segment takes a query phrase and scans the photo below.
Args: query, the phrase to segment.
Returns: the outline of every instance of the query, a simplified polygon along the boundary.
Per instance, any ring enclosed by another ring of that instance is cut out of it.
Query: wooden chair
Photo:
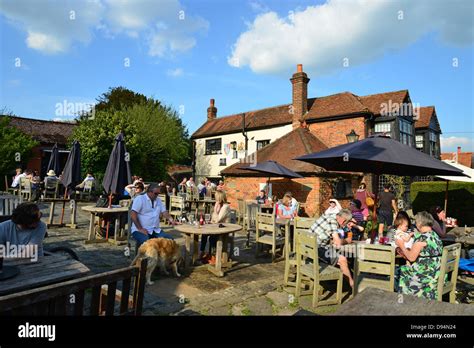
[[[183,197],[179,196],[171,196],[170,199],[170,203],[169,214],[172,216],[175,221],[177,217],[181,217],[184,212],[185,200]]]
[[[11,216],[13,212],[13,211],[21,202],[21,197],[20,197],[13,195],[7,195],[3,196],[0,196],[0,216]]]
[[[290,251],[290,245],[285,245],[286,250],[285,253],[286,257],[285,258],[285,266],[284,281],[284,285],[296,286],[296,281],[289,281],[290,275],[295,275],[297,274],[290,271],[295,268],[297,264],[296,257],[296,239],[294,235],[293,240],[293,245]],[[310,218],[296,217],[294,220],[294,229],[301,230],[309,230],[316,220],[315,218]]]
[[[20,196],[21,194],[23,200],[28,201],[30,201],[32,196],[32,184],[30,179],[23,177],[21,178],[20,179]]]
[[[356,255],[354,270],[354,295],[361,291],[366,287],[372,287],[393,292],[394,290],[395,262],[395,248],[391,246],[364,244],[361,243],[357,245],[358,249]]]
[[[44,196],[42,197],[47,198],[58,198],[59,196],[59,180],[49,179],[45,181]]]
[[[250,245],[250,241],[251,233],[256,231],[256,227],[257,213],[261,212],[260,207],[256,202],[245,202],[245,208],[246,210],[244,224],[244,230],[245,230],[247,234],[247,238],[246,245],[248,248]]]
[[[238,204],[237,217],[237,223],[243,226],[244,230],[245,229],[246,213],[247,212],[245,202],[243,199],[237,199]]]
[[[111,316],[116,314],[121,315],[141,315],[143,305],[147,259],[141,259],[139,266],[133,266],[93,275],[21,292],[0,297],[1,315],[48,316],[72,315],[76,316],[89,315],[93,316],[102,315]],[[121,290],[117,290],[119,281],[121,285]],[[70,300],[73,295],[75,301]],[[90,292],[91,296],[85,295]],[[87,306],[84,305],[87,299]]]
[[[440,275],[438,281],[438,295],[437,300],[442,301],[444,295],[449,293],[449,303],[455,303],[455,295],[458,272],[459,263],[461,251],[461,243],[456,243],[451,245],[444,247],[441,259],[441,268]]]
[[[313,297],[312,302],[313,308],[319,305],[340,304],[342,300],[343,275],[340,269],[323,263],[319,264],[317,239],[316,236],[303,229],[295,229],[296,247],[296,264],[297,268],[296,287],[295,293],[296,297],[308,292],[301,290],[303,277],[311,280],[309,292],[312,292]],[[336,299],[319,301],[319,290],[321,281],[336,281]]]
[[[15,195],[19,193],[19,189],[17,188],[10,187],[7,174],[6,176],[5,174],[5,191],[6,193],[10,193],[14,195]]]
[[[272,214],[261,213],[257,212],[256,215],[256,255],[258,258],[260,251],[260,244],[269,245],[271,246],[272,262],[274,262],[276,258],[276,250],[279,246],[283,255],[284,236],[279,236],[278,233],[275,222],[275,216]]]

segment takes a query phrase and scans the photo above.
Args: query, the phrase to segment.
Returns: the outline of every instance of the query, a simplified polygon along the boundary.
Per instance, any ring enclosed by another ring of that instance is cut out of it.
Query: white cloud
[[[453,152],[457,151],[457,146],[461,146],[463,152],[473,152],[474,150],[474,138],[464,137],[458,137],[453,136],[449,137],[442,137],[440,138],[441,144],[441,151],[444,152]]]
[[[258,15],[252,23],[248,24],[247,30],[240,35],[234,45],[228,63],[235,67],[249,66],[251,70],[257,73],[287,73],[294,70],[296,63],[303,63],[306,71],[316,75],[330,72],[343,67],[343,58],[348,58],[349,66],[366,63],[388,52],[403,48],[417,41],[422,35],[436,31],[442,41],[453,44],[470,44],[474,39],[474,30],[472,18],[473,3],[467,0],[454,2],[447,2],[422,0],[418,1],[400,0],[395,1],[339,0],[329,0],[327,3],[289,12],[287,16],[281,17],[275,12],[269,12]]]
[[[267,12],[271,9],[264,4],[259,1],[255,0],[253,0],[249,2],[249,5],[254,12]]]
[[[67,0],[58,1],[50,0],[3,0],[0,4],[0,12],[6,17],[9,22],[27,33],[26,44],[31,48],[47,54],[55,54],[67,52],[75,42],[86,44],[90,42],[95,33],[100,33],[106,38],[113,38],[119,35],[126,35],[131,38],[145,41],[149,46],[149,55],[162,57],[188,51],[196,45],[195,33],[207,31],[209,23],[201,17],[197,17],[187,13],[178,0],[85,0],[81,1]]]
[[[171,69],[167,71],[167,75],[173,77],[178,77],[183,76],[184,73],[183,69],[179,68],[175,68],[177,69]]]

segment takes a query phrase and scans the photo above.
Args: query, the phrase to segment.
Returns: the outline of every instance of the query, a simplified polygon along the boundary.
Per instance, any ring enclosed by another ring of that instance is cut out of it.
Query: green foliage
[[[145,96],[143,94],[137,93],[123,87],[116,87],[114,88],[109,88],[109,91],[103,94],[97,98],[98,103],[95,106],[95,110],[98,111],[111,110],[111,109],[119,111],[123,110],[136,104],[141,104],[150,101],[157,107],[161,105],[160,102],[152,99],[149,99]]]
[[[105,172],[108,159],[114,143],[115,136],[120,132],[124,133],[127,149],[130,154],[130,161],[132,172],[138,174],[148,181],[154,181],[165,178],[167,165],[188,160],[189,146],[188,132],[176,112],[170,108],[161,106],[157,101],[149,99],[129,106],[122,105],[118,110],[112,107],[96,111],[93,118],[84,115],[80,117],[71,139],[77,139],[81,144],[81,153],[83,169],[90,170],[99,175]],[[138,96],[136,100],[142,100]]]
[[[447,216],[457,218],[460,225],[474,226],[474,183],[454,182],[449,182]],[[439,206],[444,207],[446,184],[445,180],[435,182],[416,182],[411,184],[411,189],[410,194],[414,213],[425,210],[429,210],[433,206]]]
[[[17,167],[26,164],[32,155],[31,150],[39,144],[30,137],[31,136],[26,135],[17,129],[9,126],[11,120],[7,117],[0,117],[0,173],[3,175],[9,175]],[[17,154],[19,154],[20,162],[17,162]]]
[[[395,196],[396,196],[397,201],[399,201],[403,200],[404,195],[405,191],[405,185],[406,177],[402,176],[390,175],[384,175],[384,177],[389,184],[393,187]]]

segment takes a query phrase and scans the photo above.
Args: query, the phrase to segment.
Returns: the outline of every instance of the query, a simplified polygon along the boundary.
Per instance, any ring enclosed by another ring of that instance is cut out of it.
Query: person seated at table
[[[265,204],[267,200],[267,198],[265,190],[260,190],[258,196],[256,198],[257,203],[260,204]]]
[[[214,206],[211,218],[211,223],[215,224],[226,223],[230,223],[230,215],[231,211],[225,192],[221,191],[217,191],[215,197],[216,202]],[[206,254],[205,251],[208,239],[209,239],[210,249],[211,252],[215,249],[217,241],[217,236],[202,235],[200,250],[201,251],[200,258],[203,263],[215,264],[216,259],[214,255]]]
[[[178,186],[178,193],[186,193],[187,187],[187,179],[185,176]]]
[[[218,185],[216,189],[218,191],[224,191],[225,189],[224,181],[223,180],[219,180]]]
[[[324,214],[327,215],[335,215],[341,211],[342,209],[341,205],[340,204],[337,199],[330,199],[329,202],[329,206],[326,210]]]
[[[400,249],[405,258],[412,264],[406,265],[400,267],[400,274],[399,287],[402,293],[433,300],[437,299],[437,288],[440,271],[443,248],[442,242],[438,235],[432,228],[434,221],[431,215],[427,211],[416,213],[415,222],[417,230],[414,235],[414,242],[411,249],[405,248],[405,242],[401,239],[397,240],[396,244]]]
[[[362,240],[363,234],[365,227],[359,224],[360,223],[355,220],[357,219],[352,218],[348,223],[344,229],[345,233],[344,238],[348,244],[352,243],[353,240],[358,240],[356,241]]]
[[[16,170],[16,174],[13,178],[13,180],[11,186],[13,188],[18,188],[20,183],[20,179],[23,177],[26,177],[26,173],[22,173],[22,169],[21,168],[17,168]]]
[[[293,197],[292,193],[288,191],[288,192],[285,193],[285,195],[289,196],[291,200],[290,203],[291,208],[297,213],[298,213],[299,207],[299,202]]]
[[[146,194],[138,195],[134,198],[131,209],[132,231],[132,236],[137,242],[138,247],[150,238],[164,238],[173,239],[170,235],[162,231],[159,225],[160,223],[160,216],[162,215],[169,221],[171,225],[175,224],[172,218],[166,208],[158,198],[159,192],[159,187],[155,184],[151,184],[148,188]]]
[[[296,214],[294,209],[291,205],[291,198],[292,197],[287,194],[285,194],[281,202],[281,204],[278,204],[277,217],[277,218],[286,219],[291,219],[298,215]]]
[[[145,190],[144,185],[142,182],[138,181],[134,184],[131,184],[126,186],[125,189],[128,193],[132,199],[136,196],[142,194],[144,191]]]
[[[43,241],[47,231],[45,223],[41,221],[41,213],[37,204],[29,202],[26,202],[18,205],[13,211],[11,219],[4,222],[0,223],[0,245],[6,245],[7,241],[12,246],[29,245],[38,247],[35,253],[38,256],[43,256]]]
[[[321,215],[310,228],[309,232],[313,233],[316,235],[318,247],[318,254],[320,261],[333,266],[338,265],[343,273],[347,278],[351,287],[353,288],[354,284],[352,276],[348,265],[348,261],[346,257],[337,253],[332,246],[337,248],[348,243],[343,237],[342,239],[340,233],[343,229],[352,219],[352,213],[347,209],[343,209],[335,215]]]
[[[46,177],[45,177],[44,181],[45,187],[48,187],[48,185],[55,185],[58,181],[59,180],[54,170],[49,170]]]
[[[74,188],[76,188],[76,190],[83,191],[85,186],[86,182],[90,181],[95,182],[95,178],[93,176],[91,172],[87,172],[85,179],[78,185]]]
[[[444,210],[444,209],[439,206],[432,206],[429,211],[429,212],[433,218],[434,221],[433,226],[433,230],[437,233],[440,238],[445,238],[447,233],[446,232],[446,214]]]
[[[353,199],[350,203],[350,208],[353,218],[358,222],[356,223],[361,223],[363,220],[364,222],[364,216],[361,207],[362,206],[361,202],[357,199]]]
[[[413,237],[414,233],[409,232],[410,223],[411,225],[409,218],[400,212],[399,212],[394,222],[394,229],[393,233],[394,243],[395,245],[397,240],[402,240],[406,249],[411,249],[414,241]]]

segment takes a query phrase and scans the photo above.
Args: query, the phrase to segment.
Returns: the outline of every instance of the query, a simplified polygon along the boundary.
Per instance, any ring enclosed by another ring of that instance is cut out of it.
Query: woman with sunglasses
[[[442,238],[446,237],[446,215],[444,209],[443,209],[439,206],[434,206],[430,208],[430,213],[434,220],[432,228],[438,235],[441,239]]]

